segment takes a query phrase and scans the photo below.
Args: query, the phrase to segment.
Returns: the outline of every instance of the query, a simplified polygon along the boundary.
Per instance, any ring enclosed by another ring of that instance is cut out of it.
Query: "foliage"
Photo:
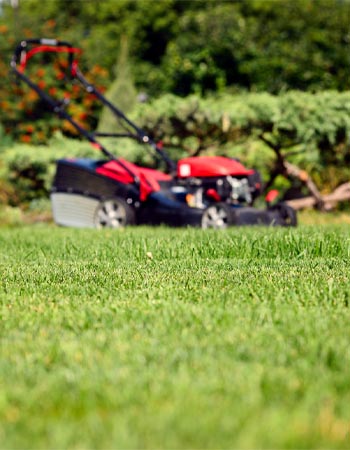
[[[74,2],[63,0],[52,0],[48,2],[26,0],[19,2],[19,7],[14,9],[6,1],[0,21],[0,43],[7,61],[11,55],[11,46],[24,37],[60,37],[84,48],[87,67],[91,67],[96,63],[108,70],[112,80],[112,69],[115,63],[115,51],[124,35],[128,39],[135,80],[138,89],[154,96],[169,92],[181,95],[200,93],[227,88],[256,90],[276,93],[286,89],[317,90],[331,89],[344,90],[349,88],[348,65],[350,3],[346,0],[293,0],[268,2],[259,0],[252,0],[236,2],[230,1],[164,0],[160,2],[144,0],[110,0]],[[5,74],[5,62],[0,71]]]
[[[133,81],[129,61],[129,53],[127,39],[125,38],[121,40],[121,45],[115,69],[115,79],[111,84],[106,94],[106,97],[112,104],[117,105],[119,110],[120,110],[125,114],[129,114],[135,106],[137,94]],[[98,124],[98,131],[112,133],[123,131],[123,129],[116,124],[116,116],[112,113],[111,109],[105,106],[102,110]]]
[[[227,92],[257,91],[280,92],[293,88],[311,91],[328,88],[342,90],[349,89],[348,64],[348,48],[349,37],[348,22],[350,2],[338,0],[270,2],[251,0],[244,2],[214,2],[165,0],[157,2],[124,0],[117,3],[113,0],[74,2],[55,0],[49,2],[19,1],[19,8],[12,8],[9,2],[4,2],[0,23],[0,43],[3,57],[0,62],[0,118],[6,132],[22,142],[44,144],[62,124],[37,98],[35,93],[10,83],[8,71],[9,61],[16,44],[21,38],[42,37],[59,37],[83,48],[84,52],[80,63],[83,70],[87,69],[92,81],[103,87],[114,79],[110,92],[117,105],[127,112],[123,98],[128,89],[127,100],[135,95],[131,81],[134,78],[138,90],[157,97],[164,92],[184,95],[195,92],[197,96],[214,91],[222,94],[222,106],[214,107],[214,101],[205,100],[200,110],[196,110],[197,97],[190,97],[181,104],[183,118],[174,117],[162,132],[175,157],[186,155],[189,151],[200,152],[204,149],[226,153],[234,145],[236,151],[249,154],[248,148],[255,147],[256,137],[261,131],[271,146],[284,148],[299,146],[299,150],[307,149],[302,158],[317,165],[313,167],[320,183],[327,182],[332,176],[333,171],[348,163],[347,126],[334,121],[347,121],[333,100],[341,94],[326,94],[318,106],[314,101],[305,121],[300,111],[311,96],[291,94],[289,106],[289,94],[275,99],[267,95],[242,97],[239,105],[234,101],[230,111],[221,116],[219,108],[227,109],[229,100]],[[84,97],[78,86],[64,83],[64,61],[53,66],[40,61],[36,55],[31,66],[35,81],[57,95],[62,100],[69,96],[71,100],[68,110],[79,123],[89,129],[94,129],[98,123],[100,108],[91,96]],[[128,43],[128,56],[118,60],[116,80],[113,74],[116,48],[122,48],[123,37]],[[168,116],[167,106],[171,107],[171,97],[166,96],[153,104],[160,106],[161,114]],[[63,123],[63,132],[69,136],[75,136],[75,130],[67,123]],[[258,115],[257,120],[263,120],[262,129],[248,114]],[[157,136],[158,123],[153,123],[148,128]],[[147,109],[150,118],[141,120],[151,122],[156,112]],[[329,108],[328,97],[334,105],[334,111]],[[281,121],[274,116],[276,110],[281,116]],[[253,106],[245,105],[246,100],[254,102]],[[207,113],[218,116],[206,118]],[[167,119],[161,118],[163,128]],[[321,167],[325,176],[319,176]],[[228,124],[234,119],[235,126]]]
[[[0,310],[0,382],[2,386],[0,409],[0,436],[4,448],[294,448],[349,448],[350,396],[349,392],[350,362],[348,326],[349,280],[348,260],[350,249],[348,227],[323,226],[294,229],[239,228],[220,232],[213,230],[132,228],[120,231],[67,229],[42,225],[0,230],[1,299]]]
[[[155,74],[149,70],[151,81],[162,90],[180,95],[222,90],[228,87],[270,92],[275,93],[288,89],[314,90],[333,89],[349,89],[348,67],[349,63],[349,26],[350,6],[349,2],[339,2],[326,0],[316,1],[311,0],[266,2],[251,0],[242,2],[194,2],[179,16],[174,34],[167,44],[159,68],[155,67]]]
[[[75,140],[68,140],[63,138],[58,134],[51,141],[50,146],[34,146],[27,144],[18,144],[2,151],[0,165],[0,199],[5,203],[15,206],[26,206],[28,203],[41,197],[47,197],[50,190],[55,168],[55,163],[57,159],[70,156],[72,157],[79,156],[96,156],[94,152],[87,143],[83,143]]]
[[[141,106],[135,119],[157,140],[162,140],[165,146],[186,149],[190,154],[197,155],[203,152],[241,157],[245,162],[249,156],[249,151],[255,143],[260,143],[257,148],[261,154],[255,150],[255,165],[273,167],[274,159],[281,153],[304,168],[316,173],[330,167],[339,171],[335,180],[333,175],[328,179],[325,171],[323,181],[327,187],[335,182],[345,181],[350,177],[346,161],[350,160],[350,94],[346,92],[325,91],[316,94],[297,92],[288,92],[275,96],[265,93],[211,96],[206,99],[195,96],[184,98],[167,95],[149,104]],[[263,148],[270,149],[271,154],[270,159]]]
[[[275,92],[289,88],[307,90],[349,89],[348,67],[349,31],[349,23],[350,5],[348,1],[306,0],[267,2],[259,0],[255,0],[247,2],[242,2],[242,15],[247,18],[247,37],[241,60],[240,68],[249,81],[249,87],[260,90]]]
[[[12,146],[12,141],[11,136],[5,133],[5,130],[2,124],[0,122],[0,154],[2,149],[10,146],[11,144]]]
[[[14,227],[23,226],[24,223],[23,218],[23,213],[20,207],[13,207],[0,203],[0,220],[1,226]]]

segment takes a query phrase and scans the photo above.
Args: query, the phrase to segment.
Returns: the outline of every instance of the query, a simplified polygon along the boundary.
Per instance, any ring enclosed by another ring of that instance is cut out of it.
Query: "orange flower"
[[[107,70],[100,66],[101,65],[96,65],[94,66],[93,66],[90,72],[91,74],[95,75],[99,75],[103,77],[109,76]]]
[[[67,68],[69,64],[68,61],[64,60],[61,60],[60,62],[60,66],[64,68]]]
[[[22,32],[24,32],[24,36],[27,38],[31,38],[33,37],[33,33],[32,30],[28,29],[26,29]]]
[[[84,106],[85,107],[89,107],[91,106],[93,102],[88,98],[84,98],[82,102],[82,103]]]
[[[25,128],[27,132],[28,133],[30,134],[34,132],[34,127],[31,125],[27,125]]]
[[[66,121],[64,121],[63,126],[63,130],[72,134],[77,134],[77,130],[76,129],[70,122]]]
[[[24,135],[20,136],[20,141],[24,143],[30,143],[31,141],[31,136],[27,135]]]
[[[54,28],[56,25],[56,21],[54,19],[50,19],[46,21],[45,26],[49,28]]]
[[[56,79],[59,80],[63,80],[65,78],[65,74],[62,72],[58,72],[56,75]]]
[[[36,73],[37,76],[39,77],[43,77],[45,74],[45,70],[43,68],[39,68]]]
[[[1,101],[0,104],[1,109],[4,109],[5,110],[9,108],[9,102],[5,101]]]
[[[43,80],[39,80],[39,82],[37,83],[40,89],[44,89],[46,86],[46,82]]]
[[[33,101],[37,100],[38,96],[38,94],[34,91],[30,91],[27,96],[27,98],[28,100],[33,102]]]
[[[49,94],[53,96],[57,93],[57,88],[55,87],[50,87],[49,90]]]
[[[7,25],[0,25],[0,34],[4,34],[7,33],[8,29]]]

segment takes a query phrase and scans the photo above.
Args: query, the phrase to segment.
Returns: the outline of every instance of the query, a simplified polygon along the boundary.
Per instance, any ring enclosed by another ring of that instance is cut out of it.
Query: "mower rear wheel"
[[[209,228],[220,229],[224,229],[233,224],[234,222],[234,214],[231,207],[223,203],[217,203],[212,205],[211,205],[205,209],[203,213],[202,218],[201,226],[205,229]]]
[[[101,202],[98,207],[95,214],[95,226],[98,228],[118,228],[134,224],[135,222],[135,212],[132,206],[131,206],[122,199],[120,198],[113,198]]]
[[[297,226],[297,214],[295,210],[290,206],[283,202],[282,202],[278,205],[278,209],[284,222],[284,226],[289,226],[293,227]]]

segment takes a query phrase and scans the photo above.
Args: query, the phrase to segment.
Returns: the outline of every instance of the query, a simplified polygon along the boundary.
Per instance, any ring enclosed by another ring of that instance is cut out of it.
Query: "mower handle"
[[[55,113],[62,119],[66,120],[73,125],[78,132],[85,136],[90,143],[110,159],[115,159],[114,155],[97,142],[92,134],[86,130],[71,117],[63,108],[62,102],[53,98],[35,83],[24,73],[27,62],[34,54],[41,52],[50,52],[67,53],[72,78],[74,78],[78,69],[77,61],[73,58],[75,53],[81,53],[81,49],[75,48],[69,43],[65,41],[61,41],[54,39],[30,39],[26,40],[22,40],[16,48],[11,61],[11,68],[18,78],[26,83],[31,89],[35,91],[38,95],[51,109]],[[129,172],[131,170],[125,169]]]
[[[117,160],[121,166],[123,163],[115,158],[113,154],[97,142],[93,134],[88,132],[72,119],[71,116],[64,111],[61,104],[54,100],[27,77],[24,73],[27,63],[31,57],[40,52],[48,52],[67,53],[71,77],[78,80],[87,92],[94,95],[106,106],[111,110],[113,114],[134,130],[136,139],[141,142],[150,146],[165,162],[170,172],[176,171],[176,165],[162,149],[160,145],[155,143],[143,130],[136,125],[120,110],[114,105],[92,84],[87,81],[80,70],[76,59],[74,59],[74,55],[82,53],[81,49],[73,47],[69,42],[52,39],[43,38],[41,39],[34,39],[22,40],[16,48],[11,61],[11,68],[19,78],[27,83],[52,109],[60,117],[67,120],[84,136],[97,148],[109,158]],[[129,173],[130,169],[125,168]],[[133,178],[136,175],[132,174]]]
[[[67,53],[68,57],[68,62],[70,69],[71,75],[74,76],[77,64],[76,60],[74,58],[74,54],[81,54],[81,49],[73,47],[71,44],[65,41],[61,41],[54,39],[48,39],[44,38],[42,39],[34,39],[22,40],[15,50],[11,62],[12,69],[16,72],[23,73],[30,58],[36,54],[42,52],[46,52]]]

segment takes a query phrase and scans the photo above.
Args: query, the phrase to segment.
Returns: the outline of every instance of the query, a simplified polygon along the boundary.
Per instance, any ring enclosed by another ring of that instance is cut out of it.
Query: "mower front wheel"
[[[222,203],[217,203],[207,207],[204,211],[202,216],[201,227],[204,229],[210,228],[219,229],[224,229],[233,224],[234,222],[234,213],[229,205]]]
[[[117,228],[124,227],[128,225],[133,225],[135,222],[135,212],[133,207],[129,205],[126,201],[120,198],[115,198],[101,201],[96,211],[95,216],[95,224],[96,228]]]

